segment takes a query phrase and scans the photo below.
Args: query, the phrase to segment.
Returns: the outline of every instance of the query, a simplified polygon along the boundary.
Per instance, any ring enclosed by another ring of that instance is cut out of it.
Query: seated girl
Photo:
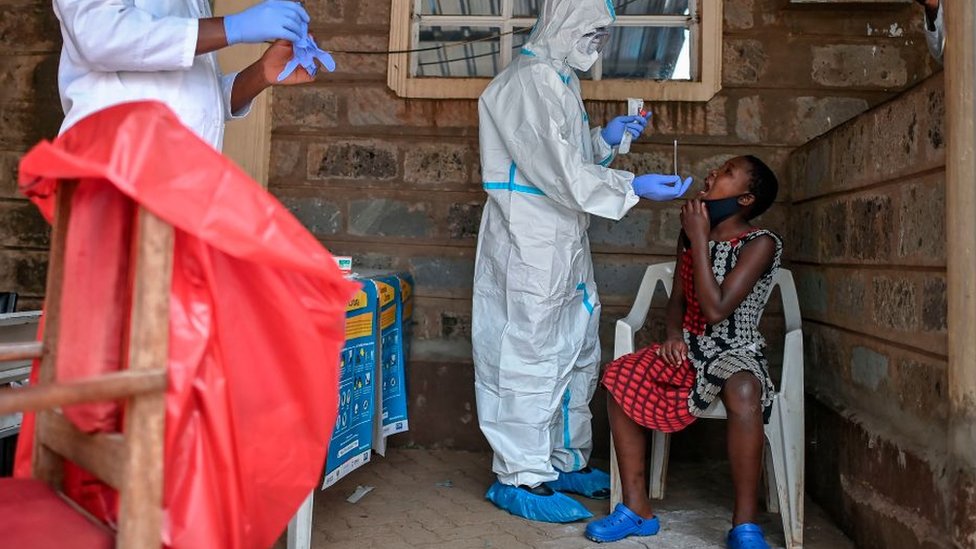
[[[729,549],[768,549],[757,520],[758,493],[764,438],[763,425],[769,418],[773,389],[762,349],[766,346],[757,326],[782,255],[782,239],[773,232],[753,227],[748,221],[766,211],[774,201],[779,187],[775,175],[762,161],[750,155],[730,160],[707,176],[704,191],[681,208],[682,231],[677,247],[678,261],[666,314],[667,340],[618,359],[607,366],[602,382],[610,394],[608,407],[624,498],[608,517],[588,524],[585,535],[593,541],[608,542],[631,536],[650,536],[660,530],[647,493],[645,428],[671,433],[687,427],[719,397],[727,409],[728,449],[735,494],[732,528],[727,539]]]

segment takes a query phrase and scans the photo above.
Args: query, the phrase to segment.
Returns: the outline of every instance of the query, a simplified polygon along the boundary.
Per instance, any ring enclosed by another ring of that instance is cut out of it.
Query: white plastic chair
[[[804,408],[803,343],[800,312],[794,281],[790,270],[780,268],[775,276],[773,287],[779,286],[782,297],[786,329],[782,375],[779,390],[774,394],[770,421],[764,428],[767,443],[765,449],[765,477],[769,512],[780,512],[788,549],[802,549],[803,531],[804,469]],[[614,354],[615,359],[634,351],[635,333],[643,327],[657,286],[661,284],[667,293],[671,293],[675,262],[650,265],[646,271],[634,303],[628,316],[617,321]],[[653,430],[649,487],[649,496],[655,500],[664,498],[669,450],[670,435]],[[611,437],[611,509],[620,501],[622,492],[616,456]],[[713,419],[726,419],[726,411],[720,399],[716,399],[703,417]]]

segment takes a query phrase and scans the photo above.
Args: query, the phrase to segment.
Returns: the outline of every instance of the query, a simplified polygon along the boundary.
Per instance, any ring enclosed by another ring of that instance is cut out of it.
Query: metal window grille
[[[414,0],[411,30],[412,46],[424,50],[414,53],[410,60],[410,76],[415,77],[492,77],[505,67],[526,41],[538,13],[541,0]],[[582,78],[597,81],[607,79],[668,80],[695,80],[699,78],[698,55],[700,47],[699,16],[699,0],[614,0],[618,15],[609,44],[597,64]]]

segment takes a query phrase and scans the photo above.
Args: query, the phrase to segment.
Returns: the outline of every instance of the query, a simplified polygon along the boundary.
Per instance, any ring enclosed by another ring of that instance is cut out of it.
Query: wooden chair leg
[[[57,191],[54,222],[52,230],[47,279],[46,283],[43,344],[43,355],[39,363],[37,382],[42,385],[54,382],[56,378],[57,346],[60,331],[62,288],[64,273],[64,258],[68,229],[70,224],[72,199],[77,186],[77,182],[64,182]],[[43,436],[35,429],[33,443],[32,476],[45,482],[57,489],[61,488],[63,477],[63,459],[41,443]],[[40,419],[41,412],[36,417]]]
[[[160,392],[131,398],[126,411],[124,433],[129,443],[124,484],[120,499],[119,531],[116,545],[121,548],[135,547],[151,549],[161,547],[162,517],[163,459],[165,395]],[[143,370],[166,367],[168,356],[169,324],[169,303],[173,255],[173,229],[145,209],[140,209],[137,226],[136,257],[134,293],[130,324],[129,370]]]

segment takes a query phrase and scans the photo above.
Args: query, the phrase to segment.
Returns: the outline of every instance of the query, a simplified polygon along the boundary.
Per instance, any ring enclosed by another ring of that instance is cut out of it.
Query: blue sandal
[[[604,518],[587,524],[585,535],[588,539],[600,543],[619,541],[630,536],[651,536],[657,534],[660,529],[660,523],[656,516],[648,520],[639,516],[622,503],[619,503],[611,514]]]
[[[727,545],[728,549],[770,549],[770,547],[764,538],[764,534],[762,530],[758,525],[751,523],[745,523],[730,529],[727,540]]]

